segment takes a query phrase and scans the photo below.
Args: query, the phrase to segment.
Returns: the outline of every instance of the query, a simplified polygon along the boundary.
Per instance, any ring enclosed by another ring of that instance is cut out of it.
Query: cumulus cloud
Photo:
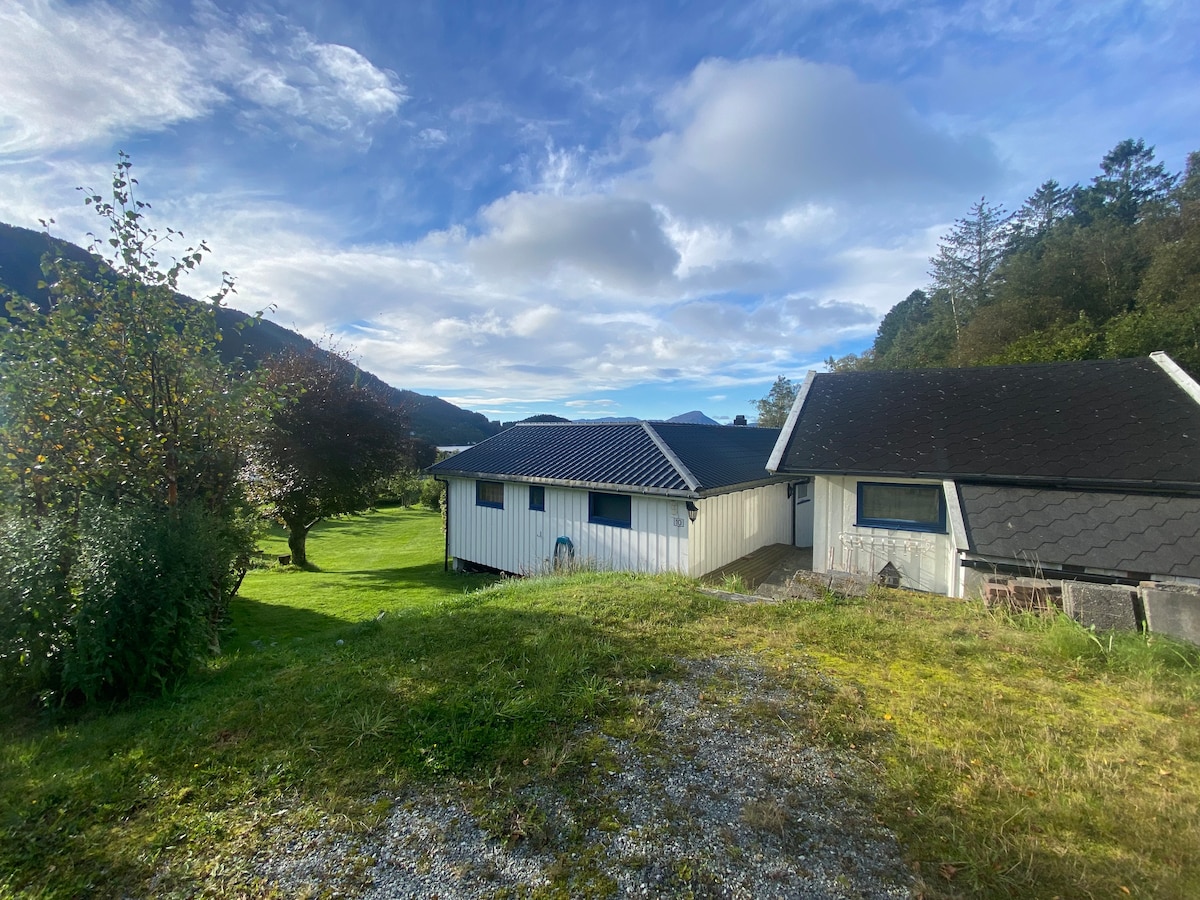
[[[806,203],[901,188],[907,191],[974,186],[997,172],[998,165],[989,146],[980,139],[959,137],[937,130],[919,118],[896,90],[862,82],[848,69],[789,57],[732,62],[715,58],[699,64],[688,79],[668,94],[661,105],[668,129],[650,144],[649,187],[675,214],[722,220],[753,219],[780,215]]]
[[[378,68],[352,48],[323,42],[279,17],[245,16],[234,20],[214,7],[202,7],[194,22],[170,30],[147,15],[131,15],[126,8],[98,2],[75,5],[52,0],[32,0],[28,3],[0,5],[0,97],[0,153],[29,155],[105,142],[133,133],[159,131],[189,120],[201,119],[232,103],[244,124],[266,123],[295,136],[330,134],[363,143],[371,125],[394,114],[407,96],[395,74]]]
[[[664,232],[662,218],[648,202],[609,195],[565,196],[550,194],[514,193],[493,203],[479,214],[488,230],[469,247],[469,258],[492,277],[548,279],[557,275],[579,275],[606,288],[622,291],[652,290],[671,279],[681,257]]]

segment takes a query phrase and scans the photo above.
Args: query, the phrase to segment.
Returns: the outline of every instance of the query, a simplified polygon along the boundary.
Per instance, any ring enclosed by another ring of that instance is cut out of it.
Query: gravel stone
[[[914,884],[894,835],[875,821],[866,762],[852,753],[814,749],[790,723],[799,719],[801,702],[750,658],[741,656],[682,662],[683,678],[664,682],[646,698],[640,714],[653,729],[639,742],[581,729],[575,738],[604,741],[603,762],[568,775],[537,781],[518,789],[506,808],[536,810],[538,822],[513,823],[512,832],[525,838],[502,841],[488,834],[471,813],[461,790],[447,784],[418,788],[399,798],[383,825],[365,835],[347,836],[328,829],[270,836],[253,863],[259,876],[287,895],[465,900],[498,896],[523,897],[566,880],[566,895],[596,897],[797,898],[901,898],[911,896]]]

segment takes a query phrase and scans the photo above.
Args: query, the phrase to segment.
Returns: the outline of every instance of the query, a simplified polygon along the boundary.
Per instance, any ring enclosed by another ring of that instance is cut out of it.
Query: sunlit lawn
[[[801,697],[810,713],[804,732],[813,744],[853,753],[879,794],[880,816],[897,831],[926,897],[1200,897],[1200,650],[1153,638],[1094,636],[1065,621],[1009,620],[967,603],[899,592],[782,606],[731,604],[700,592],[688,578],[596,573],[497,584],[444,572],[438,515],[398,509],[322,525],[310,537],[311,572],[269,566],[247,574],[221,655],[169,697],[83,712],[6,710],[0,722],[0,896],[270,896],[249,861],[272,826],[368,829],[388,810],[385,798],[403,786],[447,777],[482,804],[503,804],[505,786],[529,779],[568,780],[589,769],[588,746],[571,738],[582,721],[621,733],[636,697],[676,671],[675,657],[739,653],[753,656]],[[286,551],[281,535],[262,540],[268,558]],[[570,846],[559,873],[570,884]]]

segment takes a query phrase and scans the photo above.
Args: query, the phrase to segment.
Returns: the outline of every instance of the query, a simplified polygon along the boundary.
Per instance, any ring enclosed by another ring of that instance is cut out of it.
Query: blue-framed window
[[[631,528],[631,497],[627,495],[614,494],[595,492],[589,492],[589,522],[617,527]]]
[[[545,511],[545,490],[544,486],[538,485],[529,485],[529,509],[536,511]]]
[[[857,526],[922,532],[945,533],[947,529],[946,503],[941,485],[859,482],[857,500]]]
[[[504,509],[504,486],[503,482],[476,480],[476,506]]]

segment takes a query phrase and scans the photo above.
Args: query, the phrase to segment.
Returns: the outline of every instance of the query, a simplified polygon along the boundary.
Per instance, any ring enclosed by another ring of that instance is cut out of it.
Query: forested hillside
[[[84,249],[41,232],[0,223],[0,319],[5,315],[4,306],[7,294],[14,293],[45,304],[48,299],[47,289],[42,284],[41,259],[47,252],[88,266],[96,266],[96,260]],[[476,443],[497,432],[498,426],[479,413],[464,410],[439,398],[393,387],[384,383],[373,374],[359,370],[358,379],[380,392],[407,414],[416,437],[436,445]],[[222,306],[217,312],[217,322],[222,334],[219,351],[226,364],[238,359],[251,367],[257,366],[264,359],[287,350],[319,352],[313,343],[301,335],[265,319],[255,322],[252,327],[244,327],[253,318],[238,310]]]
[[[884,316],[871,349],[827,362],[834,371],[998,364],[1141,356],[1162,349],[1193,374],[1200,374],[1200,152],[1190,153],[1184,173],[1169,173],[1142,140],[1124,140],[1102,159],[1099,173],[1086,185],[1063,185],[1048,179],[1015,213],[981,199],[940,241],[937,255],[930,260],[930,284],[909,294]]]

